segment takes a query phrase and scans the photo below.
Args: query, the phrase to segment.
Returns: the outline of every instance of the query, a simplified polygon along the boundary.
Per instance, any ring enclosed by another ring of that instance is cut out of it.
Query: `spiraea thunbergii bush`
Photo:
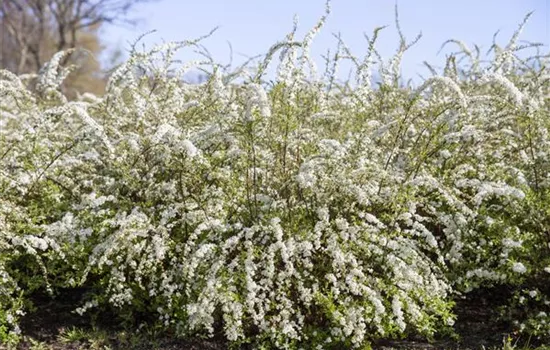
[[[157,319],[159,325],[182,336],[220,332],[234,344],[247,342],[279,348],[365,347],[372,340],[416,333],[427,336],[454,323],[452,296],[484,286],[505,285],[516,291],[508,312],[521,329],[541,337],[550,335],[550,192],[550,78],[547,56],[519,59],[518,31],[506,47],[493,46],[493,61],[486,63],[459,40],[460,52],[450,57],[442,75],[436,72],[417,88],[400,85],[399,63],[410,44],[402,35],[398,53],[387,62],[375,50],[376,30],[364,58],[356,58],[341,40],[323,75],[318,74],[308,52],[313,38],[325,18],[300,41],[291,32],[284,41],[274,45],[260,65],[230,70],[207,59],[178,67],[171,64],[175,50],[198,47],[197,41],[163,44],[146,53],[135,51],[111,76],[104,96],[83,95],[78,101],[68,101],[58,88],[71,69],[60,66],[68,52],[57,53],[37,76],[19,76],[0,71],[0,341],[16,342],[19,336],[18,319],[25,313],[24,303],[35,290],[56,294],[61,289],[83,287],[90,291],[75,312],[82,313],[109,306],[127,318],[145,314]],[[181,76],[196,65],[210,70],[210,79],[203,85],[183,84]],[[355,67],[355,81],[341,83],[336,79],[339,62],[349,59]],[[264,72],[276,57],[280,58],[275,81],[266,84]],[[374,89],[370,74],[377,63],[382,82]]]

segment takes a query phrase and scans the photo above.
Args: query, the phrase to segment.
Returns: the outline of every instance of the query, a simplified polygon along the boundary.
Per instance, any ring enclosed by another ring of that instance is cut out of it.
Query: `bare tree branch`
[[[97,31],[102,24],[113,24],[118,25],[131,23],[133,19],[129,17],[132,9],[139,4],[157,0],[0,0],[1,58],[1,68],[6,68],[17,74],[36,72],[48,61],[55,52],[68,49],[81,47],[95,54],[99,53],[102,47],[98,42]],[[82,63],[83,55],[72,55],[64,60],[61,64],[74,63]],[[94,64],[97,70],[101,70],[96,60]]]

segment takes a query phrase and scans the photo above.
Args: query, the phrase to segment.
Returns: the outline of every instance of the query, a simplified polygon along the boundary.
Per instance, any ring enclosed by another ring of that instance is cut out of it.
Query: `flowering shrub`
[[[24,302],[33,291],[44,290],[54,294],[62,288],[88,287],[93,291],[75,311],[81,314],[109,304],[128,317],[142,313],[157,316],[159,324],[183,336],[200,332],[211,336],[219,328],[233,344],[255,341],[279,348],[344,346],[362,347],[375,338],[400,336],[413,332],[431,337],[441,327],[453,325],[453,295],[489,285],[510,285],[518,292],[511,305],[530,306],[524,314],[514,314],[520,328],[540,336],[549,336],[550,210],[549,80],[547,55],[521,60],[515,54],[526,47],[516,45],[519,30],[504,49],[494,45],[494,59],[488,65],[459,41],[461,52],[449,58],[442,76],[436,72],[419,87],[400,86],[399,63],[409,44],[402,35],[398,53],[388,62],[381,60],[374,46],[378,28],[364,60],[357,59],[341,41],[323,76],[318,76],[308,48],[325,18],[299,42],[293,33],[272,48],[260,66],[229,71],[211,62],[194,62],[172,70],[172,57],[177,49],[197,46],[197,41],[165,44],[144,53],[137,51],[111,75],[105,96],[82,95],[78,101],[67,101],[58,88],[71,69],[59,65],[70,52],[57,53],[38,75],[18,77],[4,70],[0,74],[0,303],[0,340],[15,343]],[[180,76],[195,65],[209,65],[212,75],[204,85],[183,84]],[[336,82],[338,63],[346,58],[355,65],[356,82]],[[262,78],[275,53],[281,56],[275,82],[268,84]],[[378,57],[381,87],[373,90],[370,75]],[[454,57],[465,57],[470,63],[457,65]]]

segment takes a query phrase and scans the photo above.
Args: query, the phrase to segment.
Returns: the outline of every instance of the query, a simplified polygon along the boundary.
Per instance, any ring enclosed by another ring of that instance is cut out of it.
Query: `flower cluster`
[[[537,312],[518,322],[538,336],[548,336],[550,243],[550,122],[550,81],[544,55],[522,62],[513,53],[526,47],[506,46],[485,66],[461,41],[462,54],[472,62],[458,68],[451,57],[445,69],[417,88],[399,85],[398,65],[409,46],[401,34],[401,46],[393,60],[378,62],[384,81],[378,90],[371,88],[370,74],[379,55],[373,45],[380,29],[376,30],[364,60],[354,57],[341,41],[337,55],[327,65],[327,73],[319,78],[309,55],[310,44],[325,17],[298,43],[294,32],[272,48],[253,76],[244,67],[233,71],[212,63],[210,79],[202,85],[188,85],[180,77],[192,64],[174,72],[170,67],[174,50],[200,46],[194,41],[161,45],[148,52],[136,52],[111,75],[105,96],[84,96],[78,101],[69,101],[56,89],[69,71],[58,63],[70,52],[57,54],[38,76],[33,88],[9,72],[0,71],[0,340],[17,337],[23,299],[39,288],[55,294],[59,288],[88,287],[97,292],[75,306],[79,314],[107,304],[123,313],[147,313],[156,317],[160,325],[181,335],[222,331],[229,342],[263,342],[277,348],[346,346],[360,348],[373,339],[415,333],[429,336],[442,326],[453,326],[453,295],[485,286],[505,284],[537,291],[525,297]],[[340,59],[356,65],[357,85],[336,83],[335,76]],[[278,79],[270,86],[262,78],[276,52],[281,51]]]

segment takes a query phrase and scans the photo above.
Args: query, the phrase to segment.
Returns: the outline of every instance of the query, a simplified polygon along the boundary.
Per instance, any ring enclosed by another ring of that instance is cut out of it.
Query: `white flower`
[[[180,131],[173,127],[172,125],[168,124],[163,124],[158,127],[158,128],[156,132],[153,136],[152,138],[155,142],[159,142],[163,140],[164,137],[177,136],[180,134]]]
[[[509,94],[514,100],[517,105],[522,105],[524,97],[523,93],[514,85],[511,81],[501,74],[497,73],[488,73],[483,76],[481,82],[494,82],[499,84],[506,89]]]
[[[317,177],[314,173],[314,168],[313,164],[309,162],[306,162],[301,165],[299,173],[296,176],[296,180],[301,188],[310,188],[314,186],[317,181]]]
[[[505,238],[502,242],[505,247],[512,248],[518,248],[522,246],[522,242],[521,240],[517,241],[515,241],[509,238]]]
[[[522,274],[526,272],[527,270],[523,263],[517,262],[513,264],[512,269],[515,272],[519,274]]]
[[[451,156],[451,154],[449,150],[444,149],[439,152],[440,156],[444,159],[449,159]]]
[[[184,140],[181,144],[189,157],[191,158],[195,157],[198,153],[199,152],[198,150],[192,142],[188,140]]]

